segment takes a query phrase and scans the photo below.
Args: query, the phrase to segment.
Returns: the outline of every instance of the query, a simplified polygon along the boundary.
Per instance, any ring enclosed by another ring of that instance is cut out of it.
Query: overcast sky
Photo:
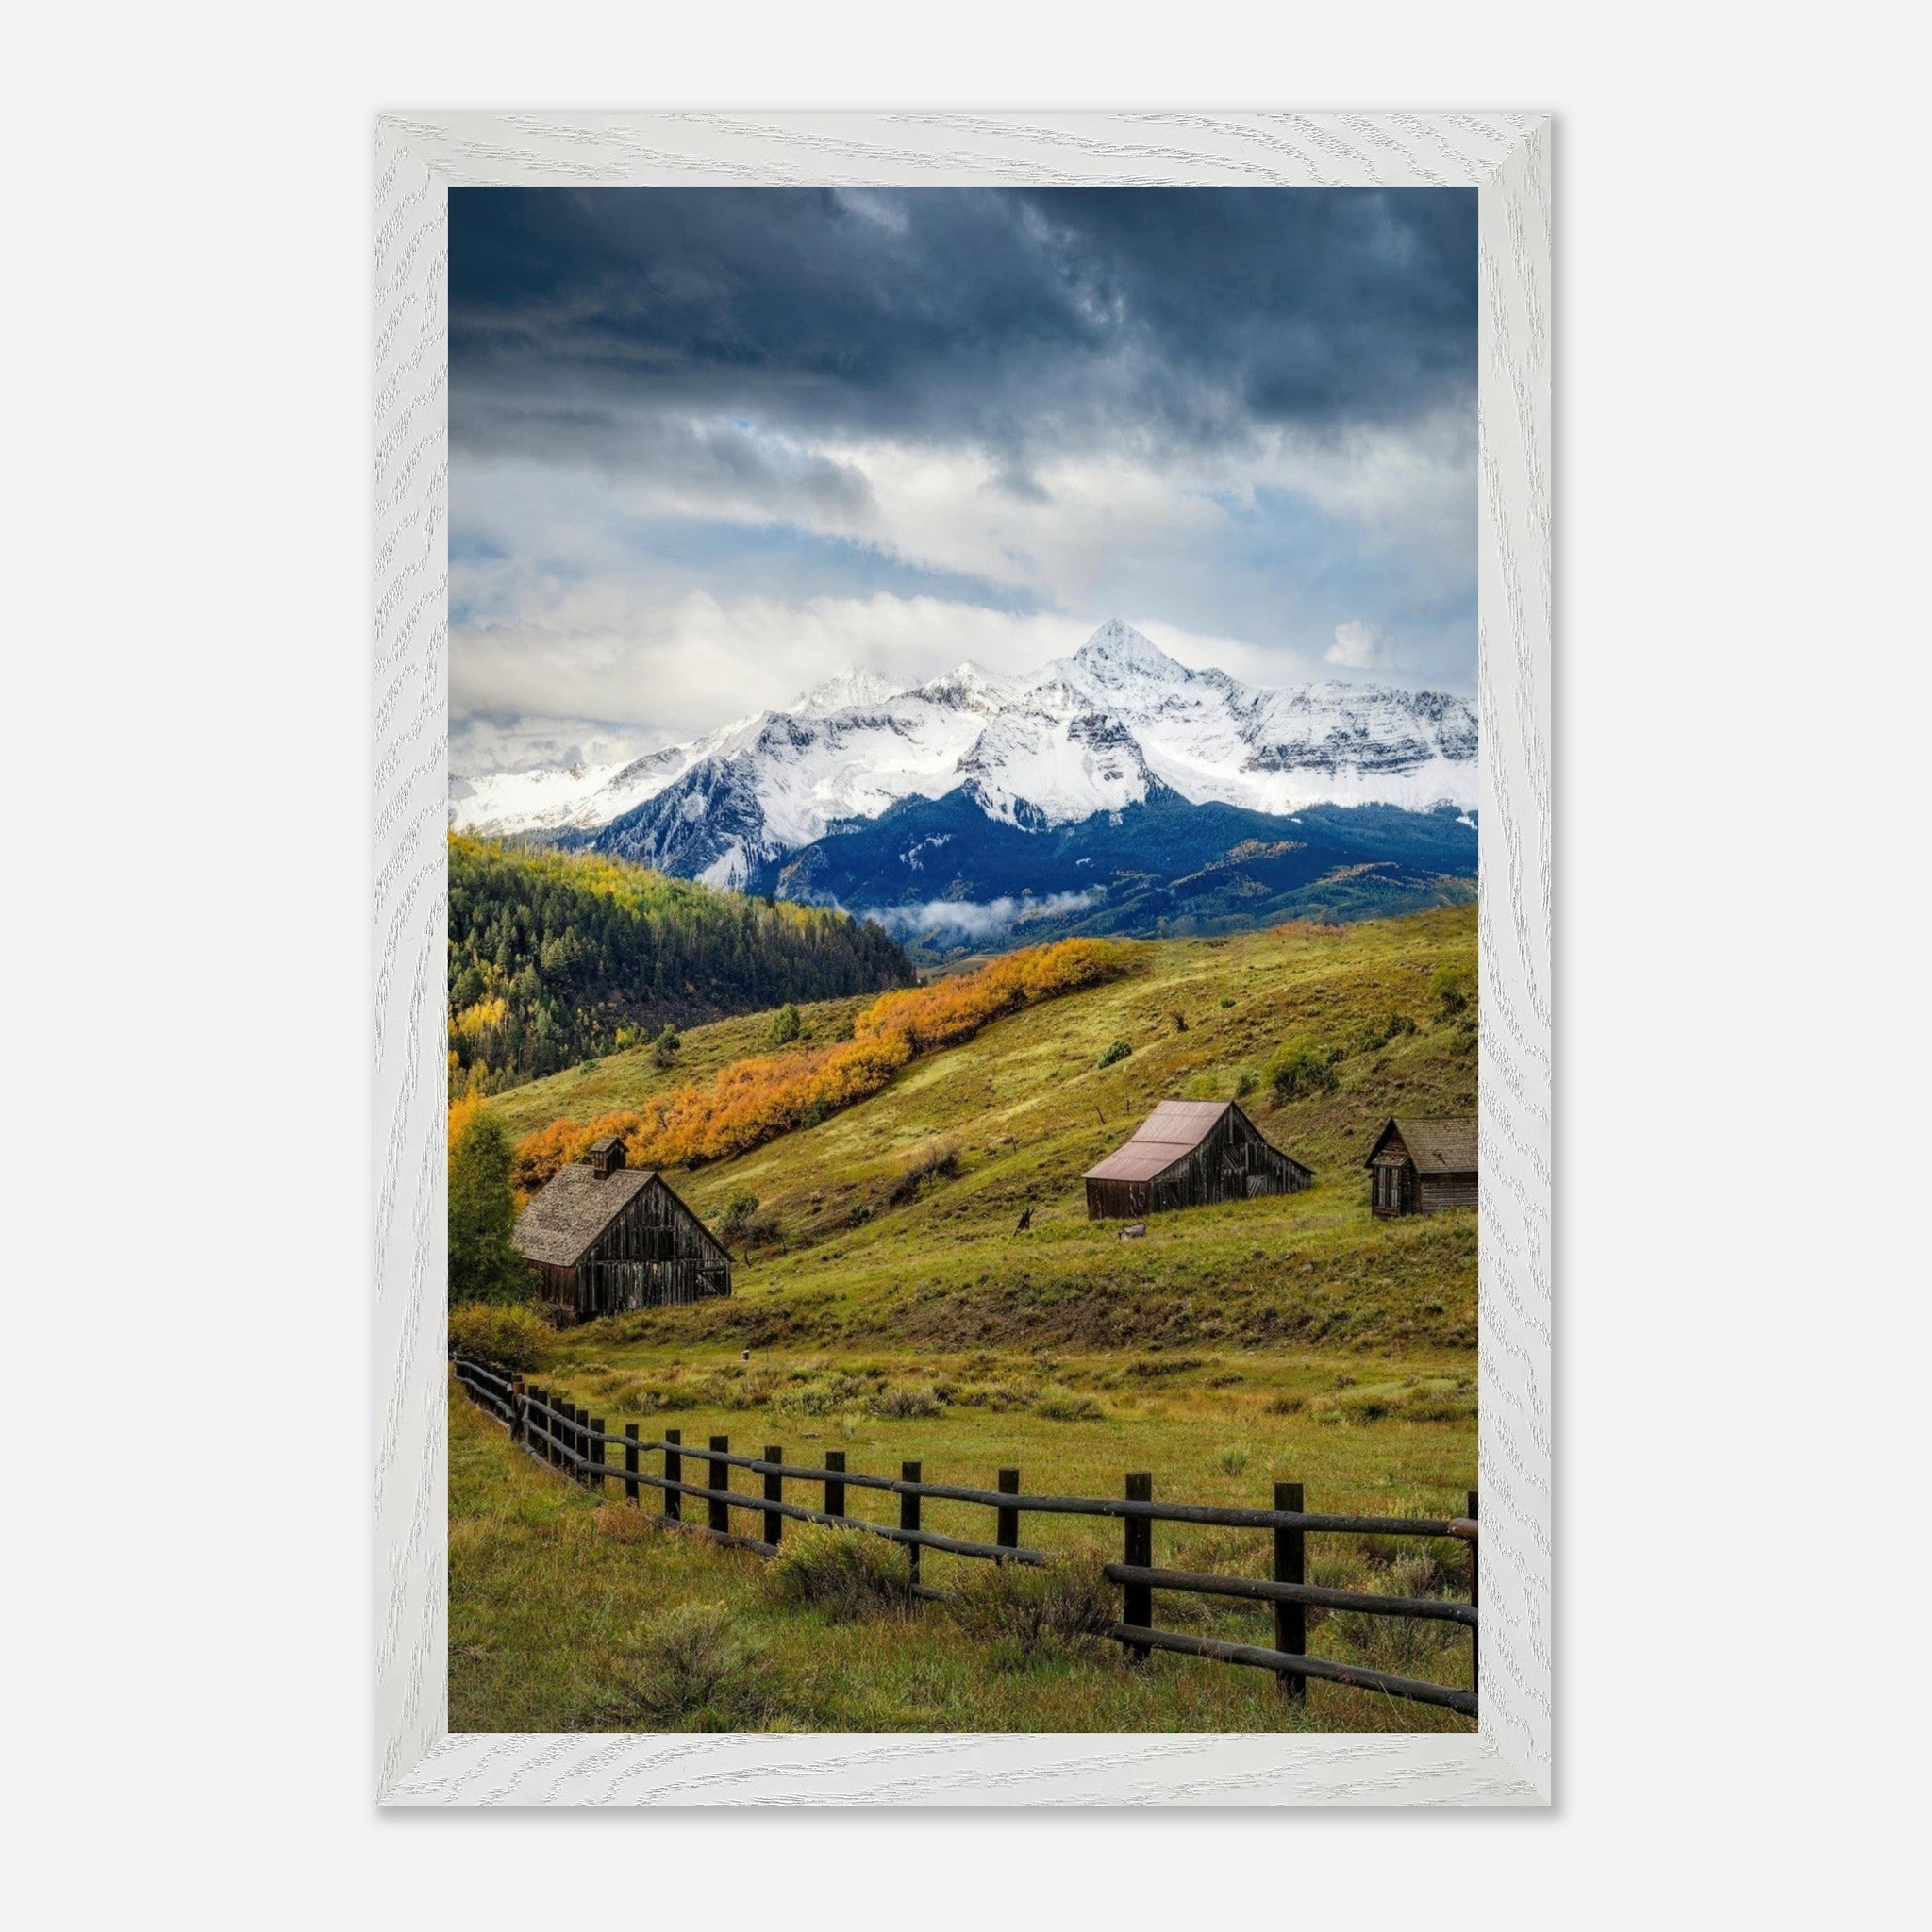
[[[452,739],[458,770],[619,755],[695,735],[855,666],[920,678],[972,658],[994,670],[1031,671],[1119,615],[1182,660],[1271,686],[1335,676],[1473,691],[1475,661],[1475,191],[1457,189],[727,190],[458,188],[450,191]]]

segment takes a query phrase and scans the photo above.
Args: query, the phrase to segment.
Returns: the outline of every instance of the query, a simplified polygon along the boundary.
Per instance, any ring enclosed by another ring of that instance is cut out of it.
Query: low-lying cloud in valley
[[[1058,917],[1085,910],[1097,895],[1089,891],[1064,891],[1042,896],[1003,897],[987,902],[935,900],[921,905],[864,908],[857,915],[878,925],[901,939],[927,936],[953,938],[973,941],[1003,937],[1016,925],[1030,920]]]

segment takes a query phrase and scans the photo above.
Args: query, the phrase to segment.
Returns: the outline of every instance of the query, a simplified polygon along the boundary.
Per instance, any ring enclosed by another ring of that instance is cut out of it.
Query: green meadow
[[[739,1257],[731,1300],[617,1317],[559,1334],[537,1380],[649,1439],[667,1427],[811,1464],[840,1447],[853,1470],[893,1475],[909,1459],[932,1481],[991,1487],[999,1467],[1019,1467],[1026,1490],[1118,1495],[1127,1471],[1151,1471],[1158,1497],[1266,1505],[1275,1479],[1301,1480],[1311,1510],[1459,1515],[1475,1474],[1476,1222],[1469,1211],[1378,1224],[1369,1213],[1362,1159],[1388,1114],[1473,1111],[1477,1082],[1474,1008],[1441,997],[1443,969],[1474,988],[1475,912],[1460,907],[1390,922],[1139,943],[1131,974],[1002,1018],[964,1044],[914,1060],[876,1097],[732,1160],[668,1175]],[[452,1395],[451,1719],[454,1728],[1428,1729],[1467,1726],[1456,1715],[1323,1684],[1291,1706],[1266,1673],[1170,1656],[1133,1669],[1064,1609],[1044,1612],[1014,1572],[927,1553],[923,1581],[966,1593],[960,1604],[906,1603],[890,1577],[825,1598],[798,1577],[825,1556],[787,1526],[798,1561],[776,1565],[650,1527],[647,1515],[554,1477]],[[1318,1174],[1306,1193],[1152,1218],[1141,1240],[1087,1220],[1079,1176],[1164,1097],[1238,1098],[1265,1135]],[[691,1028],[672,1069],[639,1048],[510,1091],[491,1102],[516,1134],[626,1107],[769,1047],[772,1014]],[[1309,1541],[1309,1580],[1408,1594],[1467,1595],[1464,1552],[1443,1545],[1323,1536]],[[1454,1685],[1470,1682],[1466,1631],[1310,1613],[1314,1652]],[[1269,1539],[1258,1532],[1158,1525],[1157,1564],[1265,1574]],[[1066,1593],[1120,1551],[1118,1525],[1026,1516],[1022,1541],[1051,1555]],[[1192,1634],[1267,1642],[1264,1607],[1162,1595],[1156,1622]],[[1310,1048],[1326,1074],[1277,1100],[1270,1071],[1291,1045]],[[802,1045],[836,1040],[862,1000],[801,1008]],[[990,1541],[989,1510],[927,1502],[925,1527]],[[852,1491],[853,1510],[878,1516],[893,1500]]]

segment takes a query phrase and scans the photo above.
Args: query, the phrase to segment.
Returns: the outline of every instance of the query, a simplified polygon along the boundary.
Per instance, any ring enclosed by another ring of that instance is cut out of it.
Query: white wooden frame
[[[1512,113],[391,115],[375,130],[376,1303],[376,1783],[380,1800],[405,1805],[1548,1804],[1552,1788],[1550,129],[1545,117]],[[444,837],[447,789],[446,189],[450,184],[967,184],[1474,185],[1479,189],[1481,942],[1480,1481],[1483,1490],[1481,1718],[1477,1735],[1201,1736],[589,1736],[448,1734],[446,1722]]]

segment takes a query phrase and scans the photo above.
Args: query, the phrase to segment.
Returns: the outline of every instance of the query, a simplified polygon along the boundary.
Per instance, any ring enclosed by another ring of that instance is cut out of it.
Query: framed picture
[[[375,151],[376,1789],[390,1805],[1548,1804],[1551,1792],[1550,126],[1514,113],[390,115]]]

